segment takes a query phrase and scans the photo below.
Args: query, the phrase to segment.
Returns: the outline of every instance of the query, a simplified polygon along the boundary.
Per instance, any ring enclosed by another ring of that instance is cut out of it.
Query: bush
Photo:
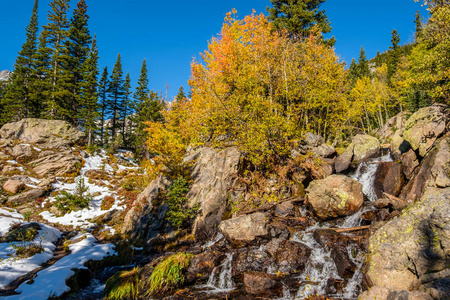
[[[69,212],[78,210],[89,207],[89,204],[92,200],[93,196],[89,193],[89,189],[86,185],[83,176],[77,182],[76,188],[74,194],[72,194],[66,191],[61,191],[60,195],[56,197],[56,200],[53,205],[61,211],[65,212]]]
[[[178,253],[168,257],[158,264],[153,271],[150,277],[150,287],[147,293],[150,294],[156,294],[162,292],[168,291],[180,286],[185,283],[185,278],[184,273],[190,263],[191,259],[193,255],[189,253]]]
[[[11,246],[16,252],[12,255],[14,259],[22,259],[33,256],[44,251],[44,249],[42,246],[42,239],[40,238],[35,242],[33,241],[38,234],[38,230],[33,227],[28,227],[23,231],[17,232],[17,240],[22,242],[19,244],[12,244]]]
[[[115,274],[107,280],[105,288],[105,298],[109,300],[136,299],[140,291],[140,277],[141,269],[137,268],[127,271],[119,272]]]
[[[175,227],[178,229],[190,223],[195,217],[198,210],[198,204],[192,208],[186,208],[186,204],[188,199],[186,195],[189,190],[188,182],[184,178],[184,177],[179,176],[168,189],[167,198],[167,202],[170,208],[167,214],[167,218],[171,223]]]

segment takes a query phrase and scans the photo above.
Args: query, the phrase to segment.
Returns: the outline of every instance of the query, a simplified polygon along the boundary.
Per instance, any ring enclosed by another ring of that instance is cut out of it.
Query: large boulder
[[[434,104],[434,105],[420,109],[409,118],[402,133],[403,138],[408,142],[414,150],[418,150],[419,154],[423,157],[430,150],[437,138],[438,138],[445,132],[450,112],[448,106],[443,104]]]
[[[122,233],[128,233],[133,238],[139,238],[148,243],[159,234],[164,222],[165,215],[168,210],[168,205],[161,203],[163,202],[165,193],[172,182],[164,176],[159,176],[154,180],[152,181],[142,193],[140,193],[130,209],[125,216],[122,227]]]
[[[312,181],[306,190],[307,194],[307,202],[312,208],[317,216],[322,219],[330,219],[350,215],[358,211],[361,207],[364,201],[361,183],[353,179],[343,175],[332,175],[324,179]]]
[[[5,124],[0,130],[0,139],[8,141],[20,140],[23,143],[33,144],[38,147],[52,149],[66,148],[74,144],[84,143],[85,138],[85,134],[70,125],[68,122],[60,120],[48,120],[28,118],[17,122]]]
[[[20,181],[9,179],[11,180],[7,180],[5,184],[3,185],[3,189],[7,192],[13,194],[15,194],[25,187],[25,184]]]
[[[374,189],[376,194],[378,198],[382,198],[383,192],[396,196],[399,195],[403,187],[405,182],[403,174],[403,168],[401,164],[397,162],[384,162],[379,165],[375,174]]]
[[[371,235],[369,241],[369,266],[366,275],[369,281],[375,286],[394,291],[406,291],[417,290],[425,283],[429,285],[445,277],[449,270],[450,256],[450,188],[443,189],[429,188],[419,201],[409,207],[398,217],[387,222]],[[430,280],[430,274],[434,275]]]
[[[222,220],[226,209],[230,191],[234,179],[237,177],[239,164],[241,158],[241,154],[235,147],[223,149],[222,151],[206,147],[190,151],[184,161],[187,163],[193,163],[193,167],[191,176],[193,183],[187,195],[189,205],[192,207],[198,204],[199,212],[195,220],[193,231],[197,240],[207,240],[217,232],[217,227]]]
[[[277,270],[282,273],[287,274],[292,274],[296,273],[303,272],[311,254],[311,250],[306,246],[304,244],[292,241],[280,239],[273,239],[265,246],[265,251],[271,255],[277,266]]]
[[[380,152],[381,146],[378,140],[374,137],[368,135],[364,135],[358,134],[352,138],[352,142],[341,155],[338,156],[335,161],[335,167],[337,174],[346,170],[350,167],[351,163],[359,163],[370,158],[377,156]]]

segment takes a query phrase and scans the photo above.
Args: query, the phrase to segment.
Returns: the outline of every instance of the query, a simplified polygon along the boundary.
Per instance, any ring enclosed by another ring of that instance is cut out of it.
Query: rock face
[[[352,140],[352,142],[341,155],[338,156],[335,161],[335,167],[337,174],[346,170],[350,167],[351,163],[359,163],[369,158],[375,157],[379,152],[381,147],[379,141],[375,138],[371,136],[367,135],[356,135]]]
[[[236,148],[227,148],[221,151],[210,148],[200,148],[189,153],[184,162],[194,162],[191,178],[192,177],[193,183],[187,195],[189,205],[192,207],[198,203],[199,209],[199,213],[194,223],[194,233],[197,240],[207,240],[217,232],[217,227],[221,221],[226,209],[228,198],[233,181],[237,175],[241,154]]]
[[[374,285],[393,291],[409,291],[417,288],[422,285],[426,289],[430,289],[446,276],[449,272],[450,254],[450,208],[448,204],[450,200],[450,188],[443,189],[429,188],[421,199],[410,207],[400,216],[388,222],[380,228],[369,238],[370,264],[366,275]]]
[[[122,228],[122,233],[130,233],[132,238],[140,238],[148,243],[160,233],[163,225],[165,215],[168,210],[168,205],[159,205],[167,189],[172,182],[165,177],[160,176],[150,183],[150,184],[137,198],[134,202],[132,207],[125,216]]]
[[[34,172],[41,178],[43,177],[56,176],[64,176],[62,175],[73,173],[77,171],[77,166],[81,166],[82,160],[80,157],[76,156],[70,151],[66,151],[62,153],[53,152],[43,157],[30,162],[29,165],[33,167]]]
[[[403,131],[402,136],[411,146],[414,150],[418,150],[419,154],[423,157],[431,148],[436,140],[446,129],[446,125],[449,120],[449,116],[450,112],[448,106],[441,104],[435,104],[433,106],[422,108],[411,116],[408,120]]]
[[[359,210],[363,203],[364,199],[362,190],[362,186],[359,182],[344,175],[332,175],[322,180],[312,181],[306,191],[307,193],[307,201],[314,211],[317,216],[322,219],[330,219],[350,215]]]
[[[84,133],[74,128],[68,122],[57,120],[45,120],[28,118],[17,122],[5,124],[0,130],[0,139],[10,141],[19,140],[23,143],[33,144],[39,147],[50,149],[55,149],[66,148],[71,145],[81,143],[84,141],[85,137]]]
[[[16,180],[12,180],[10,179],[3,185],[3,189],[7,192],[14,194],[18,193],[19,191],[25,187],[25,185],[20,181]]]

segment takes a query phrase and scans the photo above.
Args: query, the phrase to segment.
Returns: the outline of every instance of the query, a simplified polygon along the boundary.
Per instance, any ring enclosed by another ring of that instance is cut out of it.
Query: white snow
[[[42,150],[42,149],[35,147],[33,147],[36,151],[41,152]]]
[[[10,164],[18,164],[18,162],[14,160],[7,160],[6,162]]]
[[[35,239],[31,242],[26,242],[25,244],[33,243],[37,245],[41,245],[44,249],[44,251],[31,257],[23,259],[18,259],[14,257],[15,251],[11,245],[21,245],[23,242],[3,243],[0,244],[0,288],[4,288],[16,279],[36,269],[53,257],[53,251],[57,248],[53,243],[60,239],[61,233],[59,230],[40,223],[41,229]],[[24,225],[28,223],[23,223]]]
[[[90,260],[102,260],[106,255],[115,255],[113,248],[115,247],[111,244],[97,244],[95,237],[88,233],[84,234],[85,238],[80,241],[69,246],[70,254],[64,257],[48,268],[38,272],[33,284],[23,283],[16,291],[21,294],[7,297],[6,299],[19,300],[31,299],[35,300],[46,299],[51,295],[58,296],[70,289],[65,283],[66,279],[70,278],[74,273],[73,269],[86,269],[84,263]],[[76,236],[75,238],[80,238],[80,236]]]
[[[2,236],[8,232],[11,226],[15,223],[22,223],[24,217],[15,210],[8,210],[4,208],[0,208],[0,235],[2,235]]]

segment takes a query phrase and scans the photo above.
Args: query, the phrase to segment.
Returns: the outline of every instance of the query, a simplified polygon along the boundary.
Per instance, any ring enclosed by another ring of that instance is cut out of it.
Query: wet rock
[[[219,229],[220,231],[225,237],[228,241],[237,247],[252,243],[258,238],[267,238],[269,235],[269,230],[268,226],[270,222],[269,215],[259,212],[249,215],[241,216],[231,219],[220,222]]]
[[[331,256],[336,265],[337,271],[340,277],[346,279],[352,278],[357,268],[357,267],[350,258],[346,247],[340,245],[338,246],[333,246],[331,252]]]
[[[124,218],[124,221],[122,227],[122,233],[130,233],[131,238],[140,238],[147,242],[158,235],[163,225],[165,215],[168,210],[168,206],[162,204],[166,192],[171,183],[171,181],[165,177],[160,176],[153,180],[147,187],[137,198],[133,203],[132,208],[127,213]]]
[[[276,264],[274,260],[262,247],[256,248],[255,247],[251,248],[247,247],[248,248],[241,248],[238,252],[233,255],[232,266],[232,278],[237,277],[244,273],[248,271],[263,272],[267,272],[272,269],[276,270]]]
[[[406,201],[388,194],[384,193],[382,198],[379,199],[372,203],[377,208],[390,208],[394,210],[401,210],[405,208],[408,204]]]
[[[21,181],[9,179],[3,186],[3,189],[7,192],[12,194],[16,194],[17,193],[25,187],[24,183],[21,182]]]
[[[52,149],[58,149],[67,148],[75,144],[82,144],[85,139],[85,134],[71,126],[68,122],[59,120],[48,120],[27,118],[17,122],[5,124],[0,130],[0,138],[4,140],[11,140],[9,141],[19,140],[23,143],[33,144],[38,147]]]
[[[337,232],[335,230],[329,229],[316,229],[313,234],[314,239],[323,247],[327,249],[330,249],[334,244],[338,243],[345,246],[348,245],[348,244],[350,240],[348,236]]]
[[[379,165],[375,174],[374,189],[376,194],[378,198],[382,197],[383,192],[396,196],[400,194],[405,182],[403,174],[402,165],[396,162],[384,162]]]
[[[342,280],[337,279],[333,278],[329,278],[327,281],[326,292],[328,294],[336,294],[342,291],[344,287],[344,281]]]
[[[274,260],[278,271],[285,274],[292,274],[302,272],[305,268],[307,262],[312,251],[306,246],[300,243],[286,240],[278,239],[273,239],[266,245],[265,250],[268,254],[269,253]]]
[[[194,222],[193,232],[197,240],[204,240],[215,234],[225,212],[233,180],[237,177],[238,168],[241,157],[241,153],[234,147],[225,149],[220,151],[206,147],[190,151],[184,160],[186,163],[193,162],[194,164],[191,176],[193,183],[187,195],[189,205],[193,207],[197,203],[199,207],[199,213]]]
[[[316,215],[323,220],[346,216],[354,213],[359,210],[363,203],[364,199],[362,190],[362,186],[358,181],[343,175],[332,175],[322,180],[316,180],[311,182],[306,191],[307,193],[307,202],[313,209]]]
[[[256,295],[264,297],[271,296],[282,296],[282,285],[279,281],[275,280],[276,277],[265,274],[253,272],[245,272],[243,280],[246,292],[250,294]]]
[[[413,176],[415,170],[419,165],[420,163],[415,153],[411,148],[410,150],[403,155],[401,157],[401,162],[403,167],[403,171],[405,176],[408,180]]]
[[[450,113],[447,105],[441,104],[434,104],[434,105],[420,109],[409,118],[405,125],[405,128],[402,134],[403,138],[410,143],[412,149],[417,150],[420,156],[424,157],[434,144],[435,140],[445,132]]]
[[[275,214],[280,216],[287,217],[291,217],[295,216],[295,208],[294,201],[286,201],[288,202],[283,202],[279,204],[275,207]]]
[[[33,189],[17,195],[9,197],[6,203],[8,206],[12,206],[13,207],[22,205],[28,203],[33,203],[38,199],[44,196],[48,191],[47,189],[43,188],[39,188],[37,189]]]
[[[225,255],[222,252],[209,250],[197,255],[193,258],[191,260],[189,267],[186,272],[186,282],[189,283],[199,282],[207,280],[210,275],[215,267],[219,265],[225,259]]]
[[[445,270],[450,262],[449,258],[450,248],[450,226],[448,226],[450,219],[450,188],[442,189],[428,188],[420,200],[413,204],[398,217],[389,221],[375,232],[369,239],[369,267],[366,275],[374,285],[395,291],[416,290],[421,284],[419,278],[425,274]]]
[[[359,163],[367,159],[377,156],[381,148],[379,141],[375,138],[371,136],[367,135],[362,135],[358,134],[352,138],[352,142],[341,155],[338,156],[335,161],[335,168],[337,173],[340,173],[346,170],[350,167],[351,163]]]

